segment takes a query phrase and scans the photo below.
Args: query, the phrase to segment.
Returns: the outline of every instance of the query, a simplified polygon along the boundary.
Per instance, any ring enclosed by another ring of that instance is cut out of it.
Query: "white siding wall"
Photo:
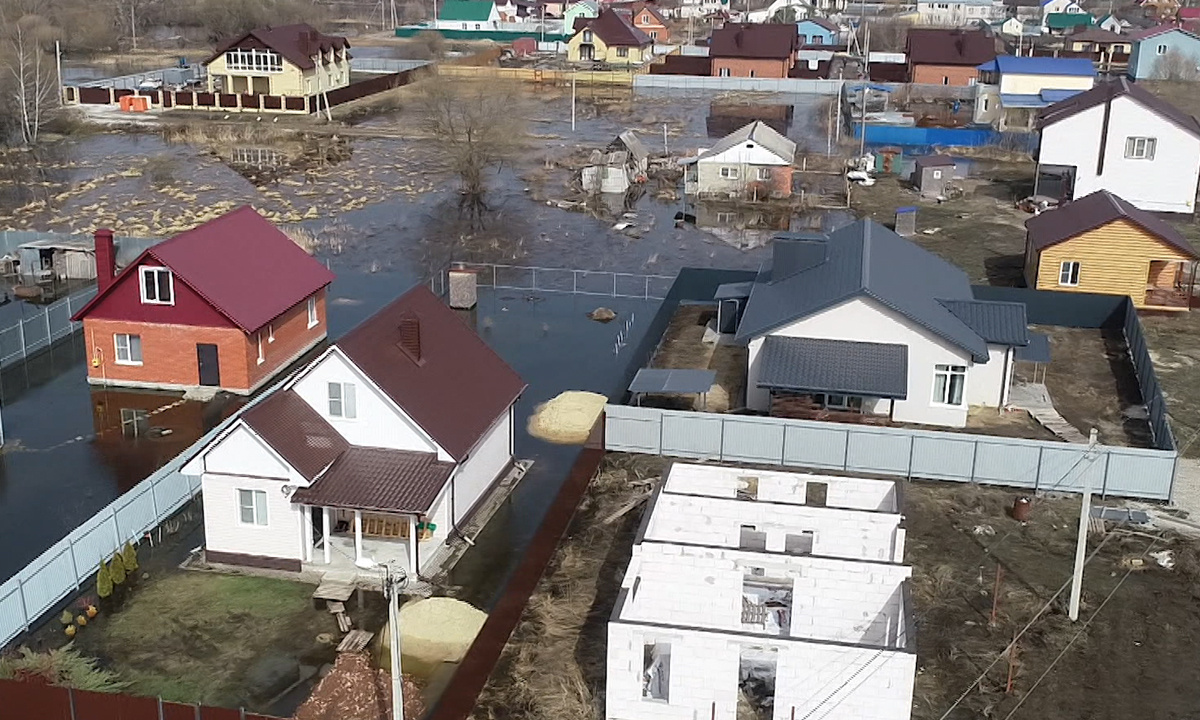
[[[965,394],[968,404],[995,407],[1001,407],[1001,393],[1005,391],[1010,383],[1014,364],[1010,360],[1011,347],[988,344],[989,361],[985,364],[978,364],[971,368]]]
[[[449,454],[434,443],[414,421],[401,411],[397,411],[389,399],[338,352],[334,350],[326,355],[295,384],[293,389],[353,445],[396,449],[420,452],[436,452],[440,460],[453,461]],[[356,419],[349,419],[329,416],[328,382],[348,382],[356,384]]]
[[[1090,76],[1028,74],[1006,73],[1000,77],[1000,92],[1004,94],[1031,95],[1036,95],[1047,89],[1056,90],[1077,90],[1084,91],[1090,89],[1094,83],[1094,78]]]
[[[450,512],[451,500],[450,486],[448,482],[442,492],[431,508],[427,516],[436,526],[432,539],[421,542],[419,562],[423,573],[433,566],[429,562],[436,553],[436,548],[449,537],[452,527],[452,521]]]
[[[456,473],[453,480],[454,521],[460,522],[497,478],[499,474],[511,461],[512,408],[510,407],[493,425],[480,441]]]
[[[243,424],[239,423],[234,429],[201,454],[199,464],[188,466],[196,475],[208,472],[274,478],[293,484],[307,486],[308,482],[286,464],[270,449],[268,445]]]
[[[817,644],[797,640],[751,639],[702,630],[646,627],[611,621],[608,627],[608,655],[605,717],[611,720],[733,720],[737,717],[738,673],[741,647],[774,648],[778,652],[774,720],[787,720],[811,716],[831,720],[908,720],[911,713],[916,655],[899,651]],[[644,644],[664,641],[671,645],[668,701],[641,698]]]
[[[245,477],[235,477],[205,473],[202,477],[202,488],[204,507],[205,545],[207,549],[213,551],[298,560],[302,559],[301,511],[281,491],[284,482]],[[267,505],[267,526],[241,524],[240,519],[238,493],[239,489],[264,491]]]
[[[1123,95],[1112,102],[1103,174],[1097,177],[1097,162],[1103,125],[1104,105],[1094,107],[1049,126],[1042,132],[1039,155],[1039,163],[1076,166],[1076,176],[1073,199],[1079,198],[1104,188],[1142,209],[1157,212],[1193,213],[1200,174],[1200,140]],[[1137,160],[1124,158],[1126,137],[1155,137],[1157,144],[1154,160]]]
[[[966,426],[967,406],[953,407],[934,405],[932,401],[935,364],[959,365],[968,367],[965,394],[969,398],[974,391],[973,384],[988,382],[987,378],[977,376],[969,355],[875,302],[864,298],[855,298],[770,333],[783,336],[902,344],[908,346],[908,398],[896,402],[892,418],[897,421],[957,427]],[[749,343],[747,406],[764,412],[769,407],[769,392],[757,387],[759,372],[758,356],[763,340],[758,337]],[[998,388],[994,390],[985,387],[979,394],[998,393]]]

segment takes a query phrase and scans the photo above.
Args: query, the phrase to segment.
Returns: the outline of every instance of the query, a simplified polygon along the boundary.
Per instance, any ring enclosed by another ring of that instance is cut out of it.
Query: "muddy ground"
[[[708,323],[715,320],[716,310],[710,306],[684,305],[677,309],[650,364],[654,368],[714,370],[717,374],[714,385],[704,402],[693,396],[651,396],[643,398],[643,405],[649,406],[691,410],[705,409],[712,412],[721,412],[744,407],[747,348],[742,346],[710,344],[701,342]]]

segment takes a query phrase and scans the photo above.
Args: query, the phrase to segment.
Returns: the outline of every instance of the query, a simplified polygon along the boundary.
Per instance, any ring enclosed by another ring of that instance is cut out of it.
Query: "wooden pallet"
[[[354,630],[345,636],[337,648],[337,652],[358,652],[364,650],[374,636],[374,633],[361,630]]]
[[[341,613],[335,614],[335,617],[340,631],[344,633],[350,632],[353,626],[352,622],[348,615]]]
[[[311,596],[315,599],[342,602],[347,601],[353,595],[355,588],[352,582],[348,582],[339,580],[322,579],[321,583]]]

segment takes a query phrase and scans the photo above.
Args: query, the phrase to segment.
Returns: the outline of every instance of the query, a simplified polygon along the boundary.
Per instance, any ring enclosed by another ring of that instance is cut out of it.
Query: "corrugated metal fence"
[[[94,286],[52,303],[36,313],[0,330],[0,368],[7,367],[23,360],[31,354],[48,347],[56,341],[72,334],[80,327],[80,323],[71,321],[71,316],[96,294]]]
[[[1087,446],[1055,442],[1004,438],[984,435],[863,426],[776,418],[727,415],[612,405],[606,407],[605,450],[660,455],[715,461],[766,464],[914,478],[1011,486],[1040,491],[1082,491],[1090,481],[1093,490],[1105,495],[1161,500],[1170,499],[1176,459],[1175,452],[1099,445],[1089,455]]]
[[[74,690],[62,687],[10,680],[0,680],[0,707],[6,708],[4,717],[25,720],[99,720],[103,719],[136,720],[277,720],[272,716],[251,713],[236,709],[201,706],[168,702],[154,698],[136,697],[128,695]]]

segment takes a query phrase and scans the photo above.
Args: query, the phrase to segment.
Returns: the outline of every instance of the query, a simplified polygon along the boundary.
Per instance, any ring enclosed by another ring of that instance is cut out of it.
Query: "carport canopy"
[[[628,389],[631,393],[682,394],[703,394],[709,392],[715,380],[716,371],[693,369],[664,369],[642,368],[636,374]]]
[[[760,372],[757,384],[760,388],[797,392],[828,393],[881,398],[903,399],[907,398],[907,373],[908,347],[904,345],[808,338],[769,336],[764,340],[760,353]]]

